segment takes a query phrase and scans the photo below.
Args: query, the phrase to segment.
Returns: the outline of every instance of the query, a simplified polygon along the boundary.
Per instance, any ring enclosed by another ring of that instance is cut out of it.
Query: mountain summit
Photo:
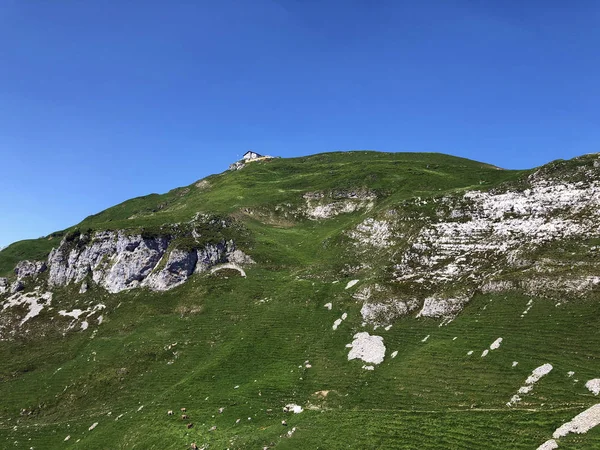
[[[593,448],[600,445],[600,364],[598,360],[600,308],[600,155],[593,154],[528,170],[514,171],[443,154],[354,151],[287,159],[263,157],[255,152],[226,171],[161,195],[155,194],[126,201],[44,238],[15,243],[0,251],[0,441],[5,448],[302,448],[498,448]]]

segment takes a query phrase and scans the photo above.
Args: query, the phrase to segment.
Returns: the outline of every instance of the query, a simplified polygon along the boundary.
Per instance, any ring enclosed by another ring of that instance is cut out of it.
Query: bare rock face
[[[82,283],[90,274],[93,281],[111,293],[115,293],[138,287],[146,287],[156,291],[163,291],[171,289],[183,283],[194,272],[205,272],[215,265],[226,262],[247,263],[253,262],[249,257],[236,248],[233,241],[223,241],[216,244],[208,244],[201,248],[188,250],[174,249],[169,252],[170,237],[162,236],[147,238],[140,235],[128,235],[122,232],[96,232],[93,236],[81,236],[74,241],[63,241],[59,247],[51,252],[48,259],[49,273],[49,286],[63,286],[72,283]]]
[[[100,271],[94,273],[93,280],[105,288],[110,292],[114,293],[133,288],[138,287],[143,280],[150,274],[163,256],[168,246],[168,241],[165,237],[160,237],[149,239],[144,239],[140,236],[126,236],[120,235],[117,241],[117,246],[116,251],[112,258],[104,264]]]
[[[73,282],[81,282],[89,272],[95,274],[102,271],[101,266],[104,266],[110,256],[113,256],[117,250],[117,242],[120,236],[115,232],[96,232],[90,242],[86,243],[84,236],[80,236],[78,242],[68,242],[63,240],[57,249],[53,249],[48,258],[49,273],[49,277],[48,281],[51,286],[63,286]]]
[[[45,271],[47,268],[46,262],[42,261],[31,261],[25,260],[18,263],[14,270],[16,276],[18,280],[28,277],[35,276]]]
[[[467,297],[445,298],[435,297],[429,297],[424,300],[423,307],[416,317],[445,318],[449,318],[459,313],[470,299]]]
[[[307,206],[300,212],[312,220],[328,219],[341,214],[350,213],[363,209],[371,209],[377,197],[373,192],[361,189],[354,190],[343,190],[325,193],[326,192],[308,192],[303,195]]]
[[[9,290],[9,283],[7,279],[5,278],[0,278],[0,295],[7,293]]]
[[[389,299],[391,300],[369,303],[371,302],[365,302],[362,307],[360,312],[364,322],[373,325],[384,326],[389,324],[398,318],[406,315],[418,308],[419,304],[417,300],[413,299],[405,301],[397,299]]]
[[[210,244],[197,251],[197,264],[194,272],[200,273],[205,272],[215,265],[229,261],[229,257],[235,250],[232,240],[228,242],[223,242],[216,244]]]
[[[25,288],[24,287],[23,283],[19,280],[16,280],[11,284],[10,289],[10,293],[13,294],[14,294],[23,290]]]
[[[196,251],[186,251],[175,249],[168,255],[168,259],[164,268],[159,271],[153,273],[144,281],[143,285],[148,287],[153,290],[158,291],[164,291],[184,283],[190,275],[194,272],[198,259],[198,255]]]

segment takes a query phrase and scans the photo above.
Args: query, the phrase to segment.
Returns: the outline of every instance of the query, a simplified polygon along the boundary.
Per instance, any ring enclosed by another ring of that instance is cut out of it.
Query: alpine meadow
[[[39,239],[16,242],[0,252],[0,448],[36,449],[376,449],[600,449],[600,362],[597,357],[600,346],[600,155],[593,154],[518,171],[437,153],[388,153],[354,150],[287,159],[253,156],[220,173],[163,194],[135,198],[84,219],[79,224]]]

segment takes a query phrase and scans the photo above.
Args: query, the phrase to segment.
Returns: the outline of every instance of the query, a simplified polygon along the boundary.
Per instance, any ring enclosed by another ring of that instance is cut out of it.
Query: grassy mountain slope
[[[301,205],[302,194],[309,191],[323,191],[353,189],[370,189],[393,202],[406,198],[431,195],[451,190],[493,186],[503,181],[516,178],[521,172],[501,170],[489,165],[451,156],[432,153],[384,153],[369,151],[356,151],[341,153],[326,153],[307,157],[283,159],[251,163],[242,170],[210,176],[189,186],[175,189],[165,194],[154,194],[129,200],[85,219],[75,227],[37,240],[22,241],[9,246],[0,253],[0,276],[9,274],[20,259],[40,259],[45,256],[65,233],[76,228],[82,230],[154,229],[164,225],[190,220],[196,212],[232,214],[248,209],[269,210],[279,204]]]
[[[256,262],[242,279],[236,271],[197,274],[173,290],[161,293],[140,289],[111,294],[94,285],[83,295],[74,284],[55,289],[51,304],[0,344],[0,448],[162,449],[188,448],[193,441],[206,448],[276,448],[280,449],[393,448],[419,449],[460,448],[534,449],[552,436],[553,430],[599,400],[583,386],[587,380],[600,377],[598,293],[594,290],[583,296],[531,296],[519,289],[496,293],[477,292],[459,315],[447,325],[412,313],[395,320],[390,328],[364,326],[356,296],[360,289],[389,276],[390,262],[412,236],[409,231],[387,251],[357,252],[346,234],[366,218],[413,209],[415,198],[436,198],[475,189],[501,189],[522,184],[531,171],[504,171],[485,164],[438,154],[391,154],[371,152],[349,152],[253,163],[241,170],[214,175],[190,186],[127,201],[82,221],[78,226],[44,239],[13,244],[0,253],[0,272],[7,275],[19,259],[41,259],[64,235],[75,230],[159,230],[169,224],[188,222],[198,212],[231,216],[244,225],[250,236],[245,249]],[[325,219],[309,220],[305,193],[323,192],[325,203],[357,193],[373,204]],[[364,370],[362,360],[348,360],[348,347],[355,333],[365,331],[384,337],[386,359],[372,371]],[[533,370],[547,362],[555,367],[516,406],[506,405]],[[583,435],[570,435],[559,440],[561,450],[600,447],[600,428]],[[81,320],[56,315],[57,310],[86,309],[101,302],[105,306],[101,325],[95,316],[84,331]],[[555,245],[540,249],[539,259],[566,253]],[[558,162],[547,170],[559,178],[572,169]],[[301,414],[284,413],[282,408],[292,402],[305,408]],[[481,353],[502,336],[502,345],[483,358]],[[576,263],[585,258],[578,246],[571,252]],[[331,325],[346,312],[348,316],[335,331]],[[0,312],[17,317],[20,311],[15,307]],[[178,418],[181,407],[187,408],[188,420]],[[418,212],[424,217],[432,213],[426,204]],[[360,282],[345,289],[352,278]]]

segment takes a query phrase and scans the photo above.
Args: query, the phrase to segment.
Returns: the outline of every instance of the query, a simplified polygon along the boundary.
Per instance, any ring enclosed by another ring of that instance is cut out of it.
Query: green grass
[[[533,448],[550,437],[554,429],[597,401],[583,386],[585,380],[598,376],[599,314],[597,299],[570,303],[558,308],[550,300],[538,299],[525,319],[518,318],[530,298],[517,295],[477,297],[455,321],[440,329],[436,321],[403,318],[388,331],[378,330],[387,348],[387,358],[374,372],[362,371],[360,362],[347,360],[346,345],[361,328],[359,309],[342,284],[294,280],[287,271],[275,272],[256,268],[248,271],[248,278],[196,276],[185,285],[162,295],[137,291],[111,296],[95,293],[110,312],[92,340],[92,331],[72,331],[65,337],[51,333],[0,345],[3,362],[1,376],[0,442],[21,441],[36,448],[183,448],[194,440],[220,448],[257,448],[274,442],[278,448]],[[516,408],[504,406],[534,368],[549,361],[555,367]],[[600,432],[565,440],[565,448],[587,448],[600,444]],[[309,402],[322,409],[291,416],[280,409],[290,401],[306,406]],[[166,410],[186,407],[194,428],[188,430],[179,418],[166,416]],[[498,337],[505,338],[501,347],[482,359],[479,354]],[[345,311],[350,317],[334,332],[330,325]],[[202,306],[200,313],[181,315],[182,306]],[[67,292],[57,295],[56,304],[70,304],[71,299]],[[299,431],[290,439],[280,436],[295,425]],[[331,390],[325,401],[315,398],[315,391]],[[19,416],[21,408],[34,409],[34,416]],[[335,303],[332,312],[322,307],[327,300]],[[312,369],[297,368],[309,359]],[[86,429],[97,421],[100,425],[91,432]],[[394,360],[388,356],[396,349],[399,353]],[[577,372],[574,378],[566,377],[569,370]],[[73,436],[66,445],[61,442],[68,435]],[[289,427],[280,426],[285,417]]]

